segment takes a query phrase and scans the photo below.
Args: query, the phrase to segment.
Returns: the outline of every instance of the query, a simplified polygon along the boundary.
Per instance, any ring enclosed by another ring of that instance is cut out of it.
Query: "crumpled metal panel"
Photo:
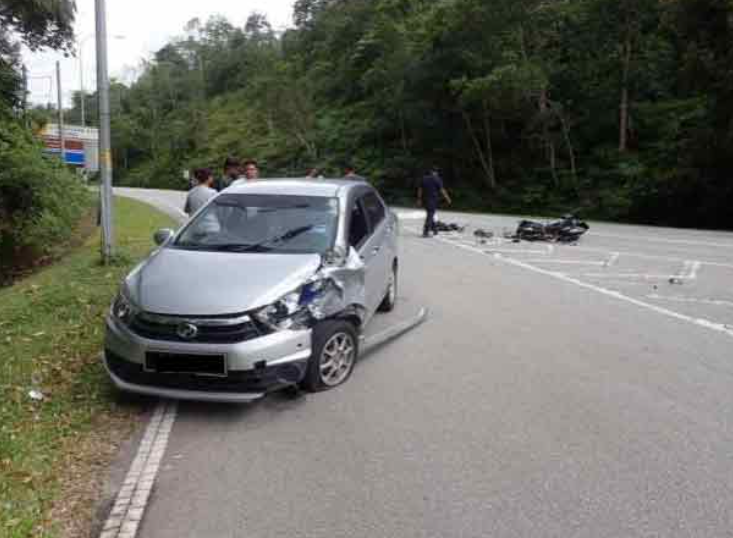
[[[365,265],[355,250],[350,248],[345,260],[341,263],[327,264],[325,262],[313,278],[317,279],[321,278],[328,279],[333,282],[336,288],[333,293],[326,293],[317,306],[317,311],[313,313],[315,318],[324,319],[342,313],[352,307],[355,314],[360,317],[362,322],[365,321],[366,312]]]

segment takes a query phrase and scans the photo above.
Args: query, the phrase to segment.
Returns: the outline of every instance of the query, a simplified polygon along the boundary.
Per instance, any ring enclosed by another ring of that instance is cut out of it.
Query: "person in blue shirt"
[[[440,196],[451,206],[452,201],[444,186],[442,179],[439,174],[437,167],[433,167],[422,179],[418,188],[417,197],[418,206],[424,207],[426,211],[426,218],[423,229],[423,237],[430,237],[429,233],[437,234],[437,230],[435,222],[435,213],[438,207]]]

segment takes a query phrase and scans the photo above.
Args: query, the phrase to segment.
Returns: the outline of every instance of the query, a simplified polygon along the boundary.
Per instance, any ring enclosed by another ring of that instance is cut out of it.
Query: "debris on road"
[[[439,232],[462,232],[465,230],[465,226],[462,226],[456,223],[447,223],[439,221],[435,221],[435,229]]]

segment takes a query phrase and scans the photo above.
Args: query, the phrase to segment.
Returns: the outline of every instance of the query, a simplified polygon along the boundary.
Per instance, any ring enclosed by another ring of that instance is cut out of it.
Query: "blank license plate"
[[[227,376],[226,358],[222,355],[203,355],[181,354],[154,352],[147,352],[146,357],[145,370],[149,372],[160,373],[193,374],[198,375],[223,377]]]

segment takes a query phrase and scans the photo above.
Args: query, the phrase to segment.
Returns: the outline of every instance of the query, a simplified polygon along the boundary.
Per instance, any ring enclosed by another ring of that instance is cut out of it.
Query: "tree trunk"
[[[486,179],[490,188],[495,191],[496,185],[495,180],[481,144],[472,124],[470,116],[465,110],[461,110],[469,134],[474,145]]]
[[[401,140],[403,152],[407,155],[411,154],[410,153],[407,134],[406,129],[404,114],[400,107],[399,114],[400,128]]]
[[[632,54],[631,31],[628,28],[622,49],[622,80],[620,110],[619,143],[619,153],[625,153],[628,149],[628,139],[629,113],[629,76]]]
[[[496,177],[493,152],[491,120],[486,102],[482,102],[483,112],[484,128],[486,139],[486,150],[487,162],[491,179],[492,189],[496,189]]]
[[[547,118],[548,106],[548,102],[547,89],[543,87],[540,92],[539,101],[539,107],[542,124],[542,135],[544,144],[547,151],[553,181],[555,188],[559,188],[559,181],[557,173],[557,164],[556,149],[553,141],[551,140]]]

